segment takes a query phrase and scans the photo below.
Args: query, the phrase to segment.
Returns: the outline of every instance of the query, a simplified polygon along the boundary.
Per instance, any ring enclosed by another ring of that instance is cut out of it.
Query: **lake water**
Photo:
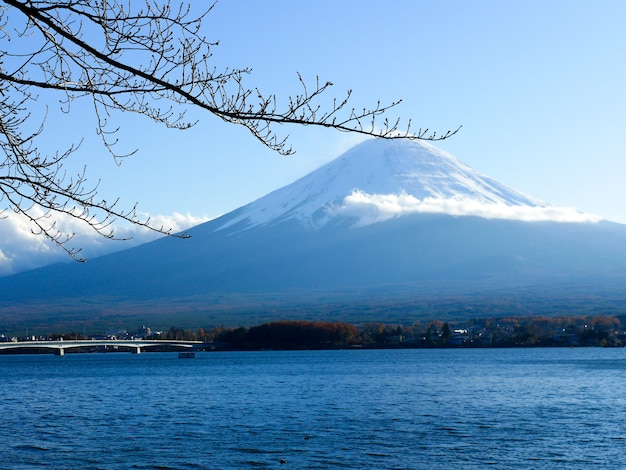
[[[378,469],[523,468],[626,468],[626,349],[583,348],[577,349],[395,350],[197,353],[197,359],[179,359],[175,353],[128,353],[0,356],[0,467],[10,469],[237,469],[244,468],[291,469],[364,468]]]

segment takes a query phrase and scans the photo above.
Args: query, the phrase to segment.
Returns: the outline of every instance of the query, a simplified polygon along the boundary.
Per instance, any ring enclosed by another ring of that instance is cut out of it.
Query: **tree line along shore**
[[[460,321],[433,320],[408,324],[390,324],[371,322],[356,324],[343,322],[287,320],[269,322],[257,326],[232,328],[214,327],[191,329],[172,327],[166,331],[153,332],[143,327],[142,339],[200,341],[207,343],[207,349],[220,350],[290,350],[364,348],[451,348],[528,347],[623,347],[626,343],[626,316],[609,316],[515,317],[507,316],[498,318],[482,318]],[[58,333],[26,339],[56,340],[89,339],[87,335],[75,333]],[[22,339],[10,338],[15,342]]]

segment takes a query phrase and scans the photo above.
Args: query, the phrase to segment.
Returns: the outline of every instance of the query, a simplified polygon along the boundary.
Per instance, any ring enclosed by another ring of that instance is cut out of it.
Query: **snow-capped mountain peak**
[[[251,227],[296,219],[306,226],[315,229],[323,226],[334,217],[345,216],[356,218],[355,226],[364,225],[415,212],[444,213],[457,216],[472,215],[485,217],[530,220],[595,221],[600,218],[579,213],[573,209],[550,207],[477,172],[454,157],[430,144],[419,141],[374,139],[361,143],[339,157],[296,181],[261,198],[238,210],[238,214],[219,228],[225,228],[241,222]]]

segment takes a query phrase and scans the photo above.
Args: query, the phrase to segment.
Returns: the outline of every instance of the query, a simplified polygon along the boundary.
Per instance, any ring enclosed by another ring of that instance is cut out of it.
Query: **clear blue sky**
[[[400,99],[404,102],[389,114],[413,120],[413,126],[442,131],[464,126],[458,135],[437,145],[483,173],[533,197],[626,223],[626,26],[626,2],[621,0],[585,1],[568,0],[512,1],[323,0],[290,2],[279,0],[221,0],[205,21],[205,32],[209,39],[221,40],[212,57],[217,67],[252,67],[247,84],[278,95],[279,102],[298,89],[297,72],[312,83],[316,76],[335,83],[331,94],[342,97],[346,89],[353,89],[352,105],[359,108]],[[169,131],[134,116],[120,120],[122,147],[140,151],[118,168],[98,144],[87,106],[75,102],[71,115],[47,121],[54,129],[55,146],[85,137],[80,157],[87,161],[92,181],[102,177],[101,195],[109,200],[119,195],[127,207],[138,201],[140,209],[153,215],[179,213],[215,218],[291,182],[338,155],[360,141],[356,136],[312,128],[283,127],[298,154],[284,158],[264,148],[245,129],[228,125],[205,113],[194,114],[201,121],[191,131]]]
[[[442,131],[463,125],[460,134],[438,145],[477,170],[530,195],[556,205],[565,205],[626,223],[626,31],[626,2],[618,1],[403,1],[267,1],[221,0],[205,22],[207,37],[221,40],[213,55],[217,66],[252,67],[249,84],[284,98],[298,89],[296,71],[312,82],[317,75],[336,84],[331,92],[341,97],[346,89],[353,89],[353,106],[360,107],[402,98],[404,102],[389,114],[412,119],[414,125]],[[139,147],[139,153],[119,168],[96,146],[89,158],[89,173],[103,177],[102,194],[118,194],[129,204],[138,201],[141,209],[153,214],[186,213],[216,217],[292,181],[338,155],[359,140],[353,136],[310,128],[283,127],[298,154],[285,158],[263,148],[246,130],[227,125],[207,114],[197,114],[200,121],[191,132],[168,131],[138,119],[126,120],[122,143],[129,149]],[[92,126],[75,133],[93,135]]]

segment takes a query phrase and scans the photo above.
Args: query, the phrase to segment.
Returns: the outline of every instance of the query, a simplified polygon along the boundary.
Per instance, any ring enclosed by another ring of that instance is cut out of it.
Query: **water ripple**
[[[302,468],[457,469],[484,468],[621,468],[626,450],[626,398],[621,392],[626,363],[624,349],[534,349],[530,350],[352,351],[283,352],[199,354],[197,360],[182,362],[173,354],[95,354],[55,356],[0,356],[2,426],[0,432],[2,468],[171,469]]]

